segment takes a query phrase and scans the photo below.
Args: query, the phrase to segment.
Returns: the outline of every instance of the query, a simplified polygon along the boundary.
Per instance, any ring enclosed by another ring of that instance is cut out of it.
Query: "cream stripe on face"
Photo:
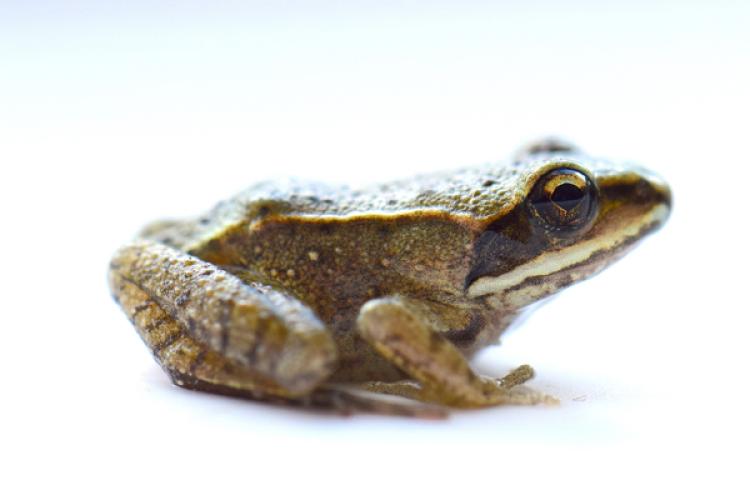
[[[479,278],[469,287],[468,292],[470,298],[499,293],[522,283],[528,278],[546,276],[587,261],[598,251],[615,249],[628,239],[638,235],[646,228],[654,223],[662,221],[667,218],[669,211],[666,205],[659,204],[639,219],[619,230],[563,248],[557,251],[543,254],[503,275],[495,277],[490,276]]]

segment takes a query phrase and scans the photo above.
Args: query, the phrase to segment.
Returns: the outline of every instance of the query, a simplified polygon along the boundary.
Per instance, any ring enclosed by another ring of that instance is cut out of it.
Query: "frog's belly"
[[[484,316],[484,324],[468,342],[454,342],[457,348],[469,359],[476,353],[483,348],[498,343],[501,335],[515,320],[519,315],[518,311],[510,311],[490,310]]]

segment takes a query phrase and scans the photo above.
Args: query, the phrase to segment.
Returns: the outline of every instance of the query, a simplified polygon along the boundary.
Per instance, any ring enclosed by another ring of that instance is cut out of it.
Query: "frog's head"
[[[469,297],[491,296],[501,307],[512,308],[521,307],[595,274],[620,257],[642,238],[664,224],[670,212],[671,194],[668,186],[655,175],[639,167],[613,164],[576,155],[564,156],[547,155],[520,165],[515,171],[515,190],[496,215],[488,220],[475,246],[474,263],[465,283]]]

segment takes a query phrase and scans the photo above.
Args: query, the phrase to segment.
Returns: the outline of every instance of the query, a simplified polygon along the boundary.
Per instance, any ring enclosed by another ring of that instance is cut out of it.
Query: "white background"
[[[1,332],[0,495],[4,498],[276,498],[285,493],[317,497],[425,498],[616,497],[694,494],[714,498],[747,498],[748,422],[747,232],[749,211],[750,13],[747,2],[392,2],[58,2],[0,2],[0,206],[2,210]],[[561,398],[560,408],[500,408],[454,414],[448,421],[429,422],[370,416],[323,416],[180,390],[170,385],[110,298],[105,277],[109,255],[145,223],[155,218],[196,214],[254,181],[285,175],[356,184],[503,158],[524,141],[552,132],[574,140],[593,154],[642,162],[668,179],[675,193],[675,212],[664,229],[603,275],[563,293],[476,360],[483,372],[498,374],[529,361],[540,374],[530,385]]]

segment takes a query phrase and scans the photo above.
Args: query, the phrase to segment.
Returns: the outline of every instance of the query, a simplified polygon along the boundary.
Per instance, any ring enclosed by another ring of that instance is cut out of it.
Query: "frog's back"
[[[146,229],[143,235],[186,250],[195,249],[231,227],[273,217],[297,217],[318,220],[325,218],[337,219],[374,216],[391,217],[408,216],[415,213],[438,212],[449,218],[461,219],[476,224],[499,217],[513,208],[524,195],[524,187],[539,165],[527,163],[502,164],[496,163],[464,168],[446,172],[419,176],[399,181],[373,185],[362,189],[293,180],[261,182],[220,203],[202,217],[190,221],[156,223]]]
[[[512,207],[523,194],[524,177],[530,176],[536,170],[523,163],[510,164],[497,163],[471,167],[374,185],[360,189],[291,180],[259,183],[245,190],[226,202],[220,203],[207,217],[212,220],[221,221],[244,219],[271,214],[343,217],[361,214],[392,214],[428,210],[441,210],[447,213],[469,215],[481,218],[495,216],[506,207]]]

